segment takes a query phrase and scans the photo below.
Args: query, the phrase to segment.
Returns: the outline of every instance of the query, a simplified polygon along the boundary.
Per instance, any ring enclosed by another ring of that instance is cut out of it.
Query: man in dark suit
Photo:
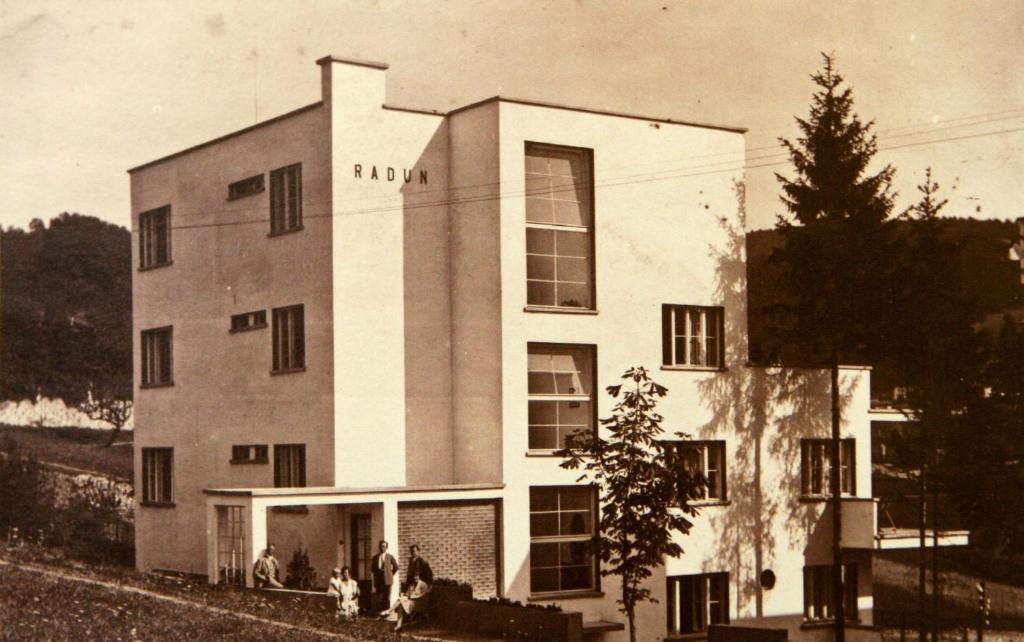
[[[374,608],[379,611],[391,608],[390,600],[391,588],[394,578],[398,571],[399,566],[395,558],[387,552],[389,544],[382,539],[379,543],[379,553],[372,558],[371,565],[374,597],[376,604]]]
[[[427,560],[420,555],[420,549],[418,545],[414,544],[410,547],[410,557],[405,576],[406,580],[405,592],[412,590],[411,581],[412,578],[417,577],[429,585],[433,585],[433,572]]]

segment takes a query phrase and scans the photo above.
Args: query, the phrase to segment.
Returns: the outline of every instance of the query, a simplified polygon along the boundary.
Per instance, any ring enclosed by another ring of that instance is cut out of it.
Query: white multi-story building
[[[322,101],[130,170],[136,272],[133,285],[136,403],[137,566],[143,570],[168,569],[208,575],[210,581],[249,582],[253,560],[270,540],[285,564],[301,546],[321,575],[343,563],[364,581],[377,540],[386,538],[401,557],[415,541],[438,574],[472,583],[476,593],[547,602],[583,612],[586,622],[620,622],[615,578],[601,578],[594,551],[595,493],[551,455],[571,430],[595,430],[613,403],[603,391],[630,366],[645,365],[670,392],[660,406],[669,439],[686,432],[711,483],[691,533],[679,536],[686,554],[659,569],[650,586],[660,602],[640,608],[640,639],[671,639],[700,633],[714,622],[788,628],[790,640],[830,639],[831,521],[828,508],[829,373],[809,370],[766,370],[746,366],[746,292],[740,170],[732,170],[744,156],[744,130],[496,97],[443,114],[386,105],[385,65],[330,57],[321,59]],[[875,519],[871,498],[868,372],[843,370],[844,456],[841,465],[851,614],[848,639],[871,639],[871,561]]]

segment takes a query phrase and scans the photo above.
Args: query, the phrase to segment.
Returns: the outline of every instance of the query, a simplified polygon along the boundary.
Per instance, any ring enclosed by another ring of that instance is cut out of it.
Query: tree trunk
[[[833,535],[832,539],[833,559],[832,577],[833,591],[835,598],[835,642],[845,642],[845,624],[843,578],[842,531],[842,513],[840,472],[841,432],[840,428],[841,416],[838,361],[834,357],[831,369],[831,457],[830,490],[832,505],[832,521]]]
[[[122,426],[116,424],[112,430],[109,437],[106,442],[105,447],[111,447],[113,444],[116,438],[119,434]]]
[[[939,548],[938,499],[938,486],[934,481],[931,485],[932,500],[931,507],[932,545],[931,555],[932,567],[931,634],[931,642],[939,642],[938,631],[939,597]],[[937,456],[936,449],[932,446],[932,470],[936,470],[936,460]]]
[[[919,545],[918,610],[918,639],[923,642],[926,638],[927,627],[926,620],[926,530],[927,508],[926,496],[927,490],[926,435],[926,429],[922,421],[919,425],[921,444],[919,482]]]

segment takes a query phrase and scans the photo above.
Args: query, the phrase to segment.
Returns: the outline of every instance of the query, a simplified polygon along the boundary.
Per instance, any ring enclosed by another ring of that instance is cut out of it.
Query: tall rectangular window
[[[702,495],[700,499],[711,502],[723,502],[727,500],[725,441],[678,441],[669,443],[673,455],[681,458],[685,468],[692,473],[699,473],[706,481],[706,486],[701,491]]]
[[[306,487],[306,471],[305,444],[274,444],[274,487]]]
[[[170,206],[168,205],[139,214],[139,243],[140,269],[157,267],[171,263]]]
[[[526,143],[525,181],[527,268],[527,305],[544,307],[594,309],[593,254],[593,173],[592,151],[588,150]]]
[[[301,163],[273,170],[270,174],[271,234],[277,234],[302,229],[302,192]]]
[[[588,486],[530,487],[530,579],[531,593],[540,593],[589,590],[596,589],[595,522],[596,512],[595,489]]]
[[[833,471],[832,460],[832,444],[830,439],[802,439],[801,444],[801,494],[806,497],[827,497],[831,495],[830,477]],[[840,443],[840,490],[843,495],[855,495],[855,439],[842,439]]]
[[[664,304],[662,310],[663,365],[697,368],[722,368],[724,363],[723,345],[724,311],[723,307],[676,305]]]
[[[836,608],[836,601],[833,589],[832,573],[833,565],[814,565],[804,567],[804,616],[806,620],[811,621],[830,620],[835,618]],[[844,619],[857,619],[857,567],[856,563],[843,564],[844,603]]]
[[[528,347],[528,405],[529,427],[528,446],[530,450],[554,450],[564,447],[566,438],[571,433],[582,431],[594,431],[594,410],[593,403],[595,350],[593,346],[543,344],[532,342]]]
[[[173,383],[172,338],[173,333],[171,326],[146,330],[141,332],[141,383],[143,387],[169,385]]]
[[[299,370],[305,367],[304,322],[304,305],[297,305],[273,309],[273,328],[272,332],[273,350],[273,360],[272,369],[276,372],[285,372]]]
[[[142,448],[143,504],[169,504],[173,502],[173,448]]]
[[[667,613],[668,629],[670,633],[693,633],[705,631],[712,624],[729,624],[729,573],[716,572],[703,574],[672,576],[667,577]]]

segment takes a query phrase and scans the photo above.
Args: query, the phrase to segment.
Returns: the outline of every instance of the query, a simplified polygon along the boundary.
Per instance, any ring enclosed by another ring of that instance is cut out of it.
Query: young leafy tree
[[[617,400],[611,417],[599,420],[607,437],[600,433],[580,432],[570,435],[565,448],[556,453],[564,458],[562,468],[584,471],[577,481],[588,481],[598,488],[600,504],[598,545],[600,558],[605,564],[602,576],[617,575],[621,581],[620,610],[627,615],[631,642],[636,642],[635,621],[636,606],[643,601],[656,601],[643,583],[652,575],[652,569],[662,565],[666,556],[677,557],[683,553],[682,547],[673,540],[673,532],[688,533],[692,523],[685,517],[697,515],[697,510],[689,502],[702,496],[705,481],[702,476],[687,469],[664,442],[660,441],[662,416],[655,411],[657,400],[667,395],[667,389],[653,381],[644,367],[632,367],[623,374],[624,383],[607,387],[609,394]]]
[[[92,386],[86,399],[79,404],[79,410],[91,419],[104,422],[111,426],[112,430],[106,444],[107,448],[111,446],[122,429],[131,418],[133,407],[130,393],[122,387],[112,386]]]
[[[831,368],[831,461],[839,461],[841,412],[839,384],[839,365],[844,362],[869,360],[884,332],[883,312],[890,282],[885,223],[891,213],[894,195],[890,188],[895,169],[887,165],[875,173],[867,171],[877,150],[877,139],[871,131],[873,122],[863,122],[853,110],[852,90],[845,88],[832,56],[823,54],[823,68],[811,77],[818,90],[813,94],[808,119],[796,118],[801,135],[794,141],[779,139],[788,152],[797,176],[791,179],[777,173],[783,192],[781,198],[790,216],[777,219],[786,244],[773,255],[797,295],[784,312],[788,321],[785,342],[803,346],[803,360],[810,365]],[[830,475],[833,528],[833,593],[835,601],[835,639],[841,642],[845,639],[842,567],[842,517],[839,475]]]

